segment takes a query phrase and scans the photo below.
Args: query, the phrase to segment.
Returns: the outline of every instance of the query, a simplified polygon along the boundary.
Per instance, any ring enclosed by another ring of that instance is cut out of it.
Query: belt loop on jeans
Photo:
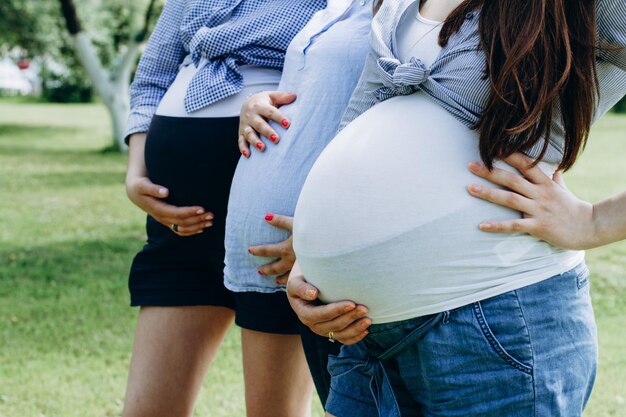
[[[442,324],[447,325],[450,321],[450,312],[447,310],[443,312],[443,315]]]

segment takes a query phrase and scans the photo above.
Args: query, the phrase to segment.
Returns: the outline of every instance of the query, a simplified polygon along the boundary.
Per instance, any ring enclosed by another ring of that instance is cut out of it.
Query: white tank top
[[[584,253],[557,249],[528,235],[516,234],[491,234],[480,231],[477,226],[482,221],[519,217],[520,213],[471,197],[465,189],[469,183],[482,183],[467,170],[468,162],[479,160],[477,132],[470,130],[422,92],[396,97],[376,105],[349,124],[326,148],[311,169],[300,196],[295,213],[294,230],[294,248],[306,279],[320,289],[320,298],[327,302],[348,299],[368,306],[370,318],[376,323],[392,322],[448,310],[532,284],[571,269],[582,260]],[[406,14],[397,32],[397,50],[402,62],[414,56],[429,66],[439,51],[437,40],[440,24],[420,18],[416,12]],[[541,165],[549,175],[556,166]]]
[[[267,68],[252,66],[242,66],[238,68],[243,76],[244,84],[242,91],[235,95],[231,96],[191,113],[185,112],[184,100],[189,84],[197,72],[207,63],[207,59],[202,59],[197,67],[187,58],[181,66],[176,78],[162,99],[156,111],[157,115],[177,117],[219,118],[239,116],[241,107],[244,101],[251,95],[261,91],[271,91],[276,89],[281,77],[281,71]]]

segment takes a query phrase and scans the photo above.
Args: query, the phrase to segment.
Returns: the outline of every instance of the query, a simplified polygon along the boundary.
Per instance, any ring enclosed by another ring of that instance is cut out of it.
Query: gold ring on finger
[[[178,233],[178,224],[172,224],[170,227],[173,232]]]
[[[331,330],[328,334],[328,340],[333,343],[337,340],[334,337],[334,332],[332,331]]]

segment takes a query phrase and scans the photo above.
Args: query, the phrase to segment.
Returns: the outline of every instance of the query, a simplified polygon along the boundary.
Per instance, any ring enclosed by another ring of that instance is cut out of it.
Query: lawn
[[[108,117],[101,105],[47,105],[1,100],[0,105],[0,308],[0,417],[103,417],[120,415],[126,381],[136,310],[129,308],[126,281],[130,260],[143,243],[143,214],[127,201],[124,190],[125,155],[102,151],[109,145]],[[588,252],[601,346],[600,369],[594,394],[585,415],[589,417],[621,416],[626,403],[626,241]],[[593,201],[626,188],[626,117],[610,115],[595,127],[588,147],[579,164],[566,178],[571,188],[580,196]],[[243,389],[238,330],[232,329],[203,387],[195,416],[231,417],[244,416]],[[321,408],[314,402],[314,416],[321,416]]]

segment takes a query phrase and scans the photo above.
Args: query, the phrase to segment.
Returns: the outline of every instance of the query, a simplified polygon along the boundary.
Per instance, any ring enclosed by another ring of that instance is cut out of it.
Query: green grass
[[[143,214],[127,201],[123,187],[126,157],[102,151],[110,145],[108,116],[101,105],[50,105],[3,99],[0,103],[0,297],[0,417],[102,417],[119,415],[124,395],[136,310],[129,308],[126,281],[130,260],[144,241]],[[626,241],[588,252],[588,262],[593,272],[593,292],[600,334],[601,352],[599,376],[586,417],[619,416],[626,400],[626,337]],[[626,117],[609,115],[595,128],[588,148],[581,161],[566,179],[579,196],[593,201],[626,188]],[[203,387],[196,411],[197,416],[235,417],[244,415],[239,336],[237,329],[232,329]],[[321,409],[315,404],[315,416],[321,416]]]

